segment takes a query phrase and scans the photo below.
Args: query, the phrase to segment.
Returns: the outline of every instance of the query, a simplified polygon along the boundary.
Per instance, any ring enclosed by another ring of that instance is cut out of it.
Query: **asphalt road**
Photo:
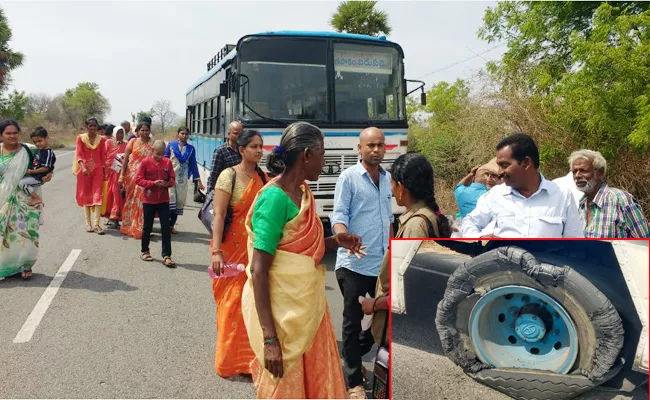
[[[444,356],[435,325],[436,308],[444,293],[447,278],[423,270],[408,269],[405,276],[406,307],[408,314],[404,315],[393,314],[392,319],[393,338],[392,353],[393,399],[461,399],[506,400],[510,397],[478,383],[463,373],[462,369]],[[580,396],[579,400],[603,400],[608,399],[625,400],[648,400],[647,387],[642,387],[631,393],[623,394],[594,390]]]
[[[83,210],[74,202],[75,179],[70,171],[73,155],[70,148],[57,151],[57,163],[54,179],[43,187],[44,224],[41,228],[40,252],[32,280],[27,282],[15,277],[0,281],[0,398],[256,398],[251,378],[222,379],[214,373],[215,336],[215,308],[210,281],[206,271],[209,255],[209,236],[196,217],[198,205],[189,199],[185,215],[180,217],[177,227],[182,233],[173,236],[173,254],[178,269],[168,269],[161,264],[159,234],[152,238],[153,264],[140,261],[140,243],[111,228],[102,236],[85,232]],[[57,272],[74,248],[82,251],[28,343],[13,343],[14,339]],[[334,274],[334,258],[330,255],[323,261],[328,266],[326,291],[337,338],[341,341],[342,299]],[[371,372],[373,351],[365,358],[365,365]],[[160,232],[155,224],[153,232]]]

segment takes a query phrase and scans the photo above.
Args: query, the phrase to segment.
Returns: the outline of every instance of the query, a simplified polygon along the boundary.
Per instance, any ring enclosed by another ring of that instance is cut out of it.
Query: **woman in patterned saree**
[[[164,156],[172,161],[176,177],[176,186],[169,188],[170,200],[170,221],[171,233],[176,234],[175,224],[179,215],[183,215],[183,212],[187,197],[189,177],[191,176],[196,183],[197,181],[199,190],[205,190],[201,181],[196,160],[196,152],[194,147],[186,142],[190,135],[189,130],[185,127],[179,127],[177,133],[177,140],[168,144]]]
[[[240,164],[232,168],[225,169],[219,176],[215,186],[213,236],[211,244],[212,256],[212,268],[216,275],[222,274],[225,262],[248,265],[247,238],[245,218],[258,192],[266,183],[268,179],[258,165],[263,152],[261,135],[256,131],[248,130],[240,133],[237,143],[243,160]],[[212,281],[213,293],[217,308],[217,339],[215,361],[215,368],[218,375],[225,378],[238,374],[251,374],[251,363],[255,356],[250,346],[241,311],[241,293],[247,278],[245,273],[230,277],[221,277]],[[232,217],[230,226],[226,229],[225,240],[222,241],[225,221],[228,206],[232,207]],[[233,178],[235,183],[233,188]]]
[[[251,347],[256,357],[251,365],[258,398],[284,399],[289,398],[348,398],[339,353],[325,294],[325,267],[319,264],[326,250],[332,251],[340,246],[351,250],[356,255],[363,254],[360,237],[350,234],[339,234],[325,239],[322,223],[315,211],[315,201],[306,181],[316,181],[324,164],[324,139],[320,129],[308,123],[298,122],[286,127],[280,142],[269,156],[267,164],[269,171],[281,174],[266,185],[258,195],[246,219],[250,263],[245,271],[248,277],[242,296],[242,311]]]
[[[31,269],[37,260],[39,239],[39,221],[40,213],[39,209],[26,205],[32,197],[22,190],[19,184],[37,151],[35,147],[21,145],[18,139],[20,131],[19,125],[14,120],[4,120],[0,124],[0,182],[0,278],[20,274],[23,279],[28,280],[32,275]]]
[[[118,183],[127,192],[122,214],[122,225],[120,230],[123,234],[131,236],[138,240],[142,238],[144,218],[143,213],[143,206],[141,200],[143,188],[135,184],[135,179],[138,168],[144,159],[153,153],[151,138],[151,124],[148,120],[137,125],[136,132],[140,134],[137,139],[129,141],[126,147],[124,157],[122,168]]]
[[[78,205],[84,208],[85,213],[86,231],[90,233],[94,232],[101,235],[105,233],[100,224],[100,217],[103,198],[104,169],[106,161],[105,146],[105,137],[98,135],[98,123],[96,118],[89,118],[85,123],[87,132],[78,136],[76,140],[76,149],[72,166],[72,173],[77,176],[76,195],[76,200]],[[94,211],[94,221],[91,222],[91,215]]]
[[[125,140],[125,132],[123,126],[116,126],[113,131],[112,137],[106,141],[106,157],[107,193],[106,199],[105,212],[102,216],[113,222],[115,227],[119,227],[124,202],[118,182],[126,149],[127,143]]]

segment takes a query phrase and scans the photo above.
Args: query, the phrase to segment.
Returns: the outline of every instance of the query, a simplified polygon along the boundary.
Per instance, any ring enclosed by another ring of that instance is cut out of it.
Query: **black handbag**
[[[198,181],[194,181],[194,191],[193,198],[194,202],[203,204],[204,203],[206,199],[206,195],[200,191],[198,185]]]
[[[210,190],[206,196],[202,206],[198,213],[198,217],[211,236],[213,235],[213,231],[214,211],[213,206],[214,190]],[[232,221],[232,216],[233,212],[232,208],[229,204],[228,206],[224,220],[224,226],[222,238],[222,242],[225,240],[227,231]],[[236,174],[233,168],[233,174],[231,188],[231,192],[233,194],[236,180]]]
[[[389,313],[388,311],[386,314],[386,319],[380,344],[381,344],[377,352],[374,365],[373,372],[374,380],[373,378],[372,398],[377,399],[389,399],[390,391],[390,387],[389,360],[390,356],[388,343],[386,341]]]

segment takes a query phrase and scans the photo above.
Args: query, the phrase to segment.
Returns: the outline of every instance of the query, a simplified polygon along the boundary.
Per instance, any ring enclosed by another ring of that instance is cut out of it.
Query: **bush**
[[[24,142],[31,142],[29,136],[33,129],[39,126],[43,126],[48,132],[49,141],[50,145],[53,149],[57,149],[65,147],[74,146],[77,135],[82,132],[77,131],[69,125],[67,126],[49,122],[40,114],[29,114],[21,124],[21,128],[23,133],[22,140]]]

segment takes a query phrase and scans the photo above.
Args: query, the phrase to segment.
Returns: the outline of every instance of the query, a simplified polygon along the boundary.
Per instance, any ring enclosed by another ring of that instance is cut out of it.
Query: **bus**
[[[404,77],[403,51],[400,46],[382,37],[329,32],[274,31],[247,35],[238,40],[237,45],[227,45],[207,63],[207,72],[186,91],[186,123],[191,132],[191,142],[196,148],[198,162],[205,173],[210,169],[214,150],[226,140],[228,125],[233,120],[241,121],[245,129],[256,129],[261,133],[264,143],[264,154],[261,163],[264,168],[268,153],[278,144],[284,128],[296,121],[307,121],[319,127],[324,133],[325,155],[326,163],[317,182],[308,182],[316,200],[317,213],[326,224],[333,209],[333,199],[336,180],[343,170],[360,162],[357,147],[359,134],[364,128],[373,126],[382,129],[386,136],[386,155],[382,166],[388,169],[397,157],[406,152],[408,144],[407,136],[406,95],[422,89],[421,102],[425,103],[424,82],[414,81],[421,85],[408,94]],[[393,199],[393,212],[397,214],[402,212]]]

